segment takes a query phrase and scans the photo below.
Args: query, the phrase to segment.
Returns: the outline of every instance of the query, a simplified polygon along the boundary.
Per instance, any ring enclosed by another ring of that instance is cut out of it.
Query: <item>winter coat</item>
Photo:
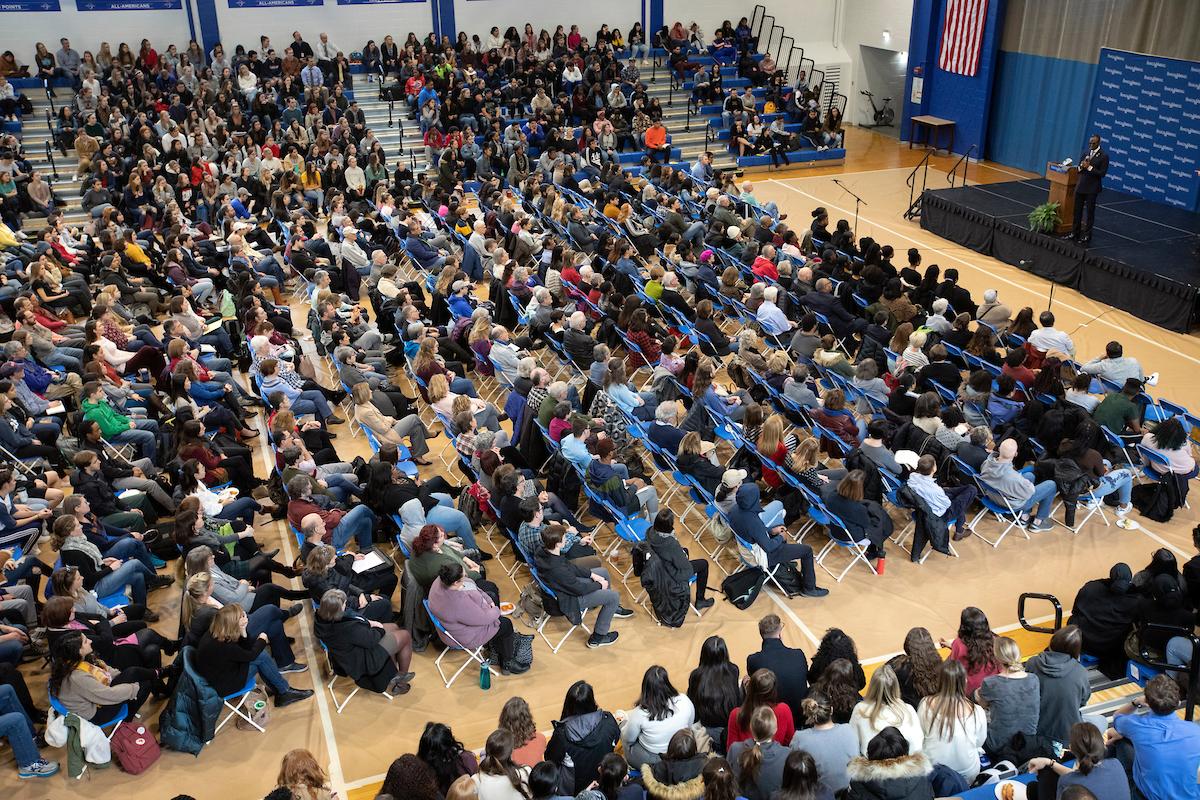
[[[929,778],[934,768],[923,752],[911,755],[879,761],[873,761],[861,756],[850,761],[847,769],[850,785],[847,797],[851,800],[932,800],[934,796]]]
[[[640,576],[642,586],[646,590],[654,610],[655,617],[663,624],[672,627],[680,627],[686,618],[689,605],[690,591],[689,582],[694,573],[686,553],[672,534],[663,535],[651,530],[647,535],[646,542],[650,555]]]
[[[897,496],[903,506],[912,509],[915,529],[911,553],[914,562],[920,559],[927,542],[935,548],[944,552],[948,551],[949,535],[949,524],[945,517],[933,514],[926,501],[914,492],[905,484],[898,489]]]
[[[704,794],[704,787],[701,772],[709,757],[707,754],[699,754],[689,759],[672,760],[664,758],[651,767],[642,771],[642,778],[649,800],[700,800]]]
[[[372,627],[366,619],[347,611],[343,617],[332,622],[326,622],[318,617],[315,623],[315,631],[319,640],[326,648],[330,658],[339,672],[351,678],[362,688],[375,692],[382,692],[397,673],[396,664],[380,644],[384,631],[379,628]]]
[[[183,670],[174,692],[159,719],[159,734],[162,747],[198,755],[205,744],[213,739],[218,718],[223,705],[221,697],[196,672],[193,665],[195,650],[190,645],[182,648]]]
[[[560,766],[559,789],[561,793],[573,796],[587,788],[592,781],[604,756],[613,752],[621,734],[620,727],[611,713],[603,709],[553,722],[553,731],[545,751],[545,759]]]

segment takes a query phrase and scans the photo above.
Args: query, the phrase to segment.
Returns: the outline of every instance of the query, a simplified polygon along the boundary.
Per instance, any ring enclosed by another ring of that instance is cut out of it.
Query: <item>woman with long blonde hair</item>
[[[798,446],[798,440],[794,435],[786,433],[786,422],[780,414],[772,414],[764,422],[756,444],[759,454],[783,468],[787,468],[788,454]],[[762,473],[763,479],[770,487],[778,489],[784,482],[775,470],[764,466]]]
[[[480,430],[500,431],[499,413],[495,406],[481,399],[458,394],[450,389],[450,385],[445,375],[433,375],[428,385],[427,397],[430,406],[447,419],[453,420],[457,414],[456,407],[464,399],[469,405],[468,409],[475,418]]]
[[[331,800],[334,796],[331,790],[328,776],[311,752],[305,749],[293,749],[283,756],[277,780],[277,787],[290,789],[294,800]]]
[[[853,710],[849,723],[858,736],[860,755],[866,755],[868,745],[875,736],[886,727],[896,727],[909,743],[909,754],[921,751],[923,747],[924,733],[915,710],[903,701],[898,680],[892,668],[885,664],[874,672],[868,685],[865,697]]]
[[[918,715],[925,736],[924,749],[931,760],[958,772],[970,786],[978,774],[980,766],[977,752],[987,738],[987,713],[966,695],[966,670],[957,660],[946,660],[937,668],[935,693],[922,699],[918,708]]]

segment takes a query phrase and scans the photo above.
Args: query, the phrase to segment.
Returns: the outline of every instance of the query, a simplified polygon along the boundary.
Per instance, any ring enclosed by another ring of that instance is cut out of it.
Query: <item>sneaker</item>
[[[292,689],[287,692],[275,697],[275,708],[281,708],[296,702],[310,698],[314,694],[313,690],[301,689]]]
[[[401,676],[397,676],[389,682],[386,691],[387,694],[394,696],[406,694],[411,690],[411,684],[401,679]]]
[[[622,606],[618,606],[617,610],[614,613],[614,617],[622,619],[634,617],[634,613],[633,611]]]
[[[47,778],[53,776],[61,769],[57,762],[49,762],[43,759],[38,760],[26,766],[19,768],[18,776],[20,779],[41,778]]]
[[[1035,533],[1046,532],[1052,530],[1054,524],[1048,520],[1039,521],[1035,519],[1026,529],[1028,532]]]
[[[808,589],[802,589],[799,594],[804,597],[810,597],[815,598],[827,596],[829,594],[829,590],[822,587],[815,586]]]
[[[175,580],[174,577],[167,575],[155,575],[147,580],[147,585],[148,589],[152,590],[169,587],[174,584]]]
[[[309,668],[307,664],[296,661],[295,660],[293,663],[279,668],[280,673],[284,674],[297,673],[302,673],[307,672]]]
[[[595,648],[607,646],[614,644],[618,637],[617,632],[613,631],[603,635],[594,634],[587,640],[587,647],[591,648]]]
[[[1099,498],[1093,498],[1083,501],[1078,505],[1088,510],[1094,510],[1103,505],[1103,500]]]
[[[1124,517],[1133,512],[1133,507],[1132,503],[1129,503],[1121,506],[1118,506],[1115,510],[1115,514],[1119,517]]]
[[[151,555],[151,561],[152,567],[156,570],[160,569],[166,566],[166,562],[158,557]]]

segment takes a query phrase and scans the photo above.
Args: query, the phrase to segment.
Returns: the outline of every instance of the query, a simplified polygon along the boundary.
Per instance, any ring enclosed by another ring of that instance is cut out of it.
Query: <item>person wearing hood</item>
[[[1132,571],[1126,563],[1117,563],[1110,570],[1109,577],[1088,581],[1078,592],[1071,606],[1072,612],[1067,624],[1077,626],[1082,634],[1082,652],[1098,658],[1100,671],[1111,678],[1124,676],[1127,659],[1124,650],[1124,642],[1137,616],[1140,599],[1132,590]]]
[[[592,686],[581,679],[570,686],[566,693],[560,719],[553,722],[553,730],[545,751],[545,760],[556,764],[562,769],[570,769],[569,775],[573,775],[573,782],[560,780],[560,787],[568,790],[569,795],[574,796],[589,787],[597,773],[601,762],[606,755],[613,753],[621,735],[620,727],[612,713],[598,708]]]
[[[1053,525],[1048,519],[1053,507],[1053,500],[1057,491],[1054,480],[1047,480],[1034,484],[1030,478],[1014,469],[1013,460],[1018,450],[1018,443],[1012,439],[1005,439],[999,446],[998,450],[985,460],[980,471],[980,475],[989,488],[1000,494],[1016,511],[1022,512],[1023,526],[1030,532],[1043,532],[1051,530]]]
[[[850,784],[847,796],[850,800],[932,800],[934,794],[930,779],[934,766],[923,752],[910,754],[907,740],[896,727],[890,726],[880,731],[868,744],[866,757],[859,756],[851,760],[847,768]]]
[[[672,509],[666,508],[658,512],[645,541],[655,557],[659,558],[669,571],[684,588],[686,594],[688,581],[695,575],[695,608],[700,611],[713,606],[715,601],[706,597],[709,562],[705,559],[688,559],[689,553],[680,543],[674,531],[676,517]]]
[[[648,800],[700,800],[704,795],[702,771],[710,756],[698,752],[695,737],[690,727],[675,732],[664,755],[647,770],[643,769],[642,778]]]
[[[754,483],[745,483],[736,491],[734,507],[728,516],[730,526],[739,538],[753,545],[758,545],[766,555],[769,570],[783,563],[801,561],[801,595],[808,597],[824,597],[829,591],[816,585],[812,547],[804,544],[787,542],[784,536],[786,528],[780,524],[769,531],[760,516],[762,507],[759,487]]]
[[[652,518],[658,513],[658,498],[654,485],[647,485],[639,479],[629,477],[627,465],[614,463],[616,444],[611,438],[604,438],[598,442],[594,459],[590,462],[586,470],[585,479],[589,487],[618,509],[629,515],[644,512],[645,517]]]
[[[1030,659],[1026,665],[1027,671],[1038,678],[1040,685],[1040,706],[1038,735],[1064,744],[1068,743],[1072,726],[1082,721],[1080,708],[1086,705],[1092,693],[1087,671],[1079,662],[1082,644],[1082,634],[1078,626],[1068,625],[1054,632],[1048,649]],[[1107,723],[1101,719],[1097,727],[1103,730]]]
[[[1148,651],[1153,655],[1163,655],[1169,663],[1183,666],[1189,664],[1193,656],[1191,641],[1182,635],[1174,636],[1169,632],[1144,628],[1149,625],[1169,626],[1183,632],[1192,633],[1196,619],[1195,612],[1186,605],[1184,595],[1177,580],[1170,575],[1160,574],[1153,578],[1149,587],[1149,596],[1142,599],[1134,626],[1139,635],[1137,643],[1139,652]]]

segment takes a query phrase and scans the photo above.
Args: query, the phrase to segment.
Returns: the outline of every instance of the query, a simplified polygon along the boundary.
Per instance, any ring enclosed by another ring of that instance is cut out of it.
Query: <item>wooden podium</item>
[[[1055,230],[1055,234],[1062,235],[1070,232],[1073,224],[1075,197],[1075,191],[1078,175],[1078,170],[1077,166],[1063,167],[1059,162],[1047,162],[1046,177],[1050,184],[1048,202],[1058,203],[1058,216],[1059,222]]]

